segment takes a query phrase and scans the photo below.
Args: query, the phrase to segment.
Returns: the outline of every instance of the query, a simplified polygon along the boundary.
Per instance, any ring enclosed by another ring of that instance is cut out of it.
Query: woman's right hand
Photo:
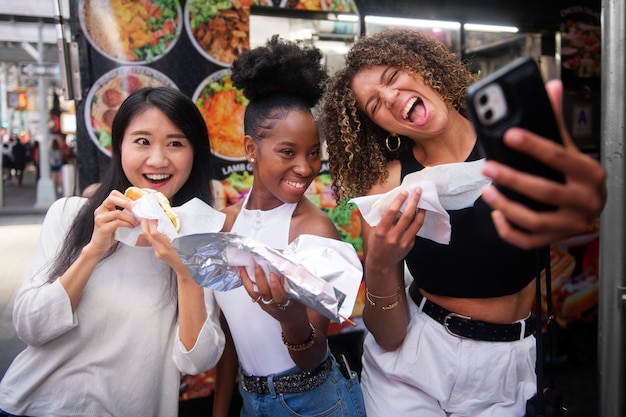
[[[127,227],[132,228],[138,226],[140,223],[130,210],[132,209],[133,201],[117,190],[113,190],[98,208],[94,212],[94,228],[91,240],[89,244],[93,251],[103,254],[107,252],[115,242],[115,233],[118,227]]]
[[[414,245],[416,235],[424,223],[425,211],[416,207],[421,197],[421,191],[419,187],[410,192],[403,191],[393,200],[377,225],[369,230],[364,238],[366,242],[366,265],[376,269],[393,266],[403,261],[405,257]],[[401,213],[400,209],[405,201],[408,201],[405,209]]]
[[[483,192],[483,199],[494,209],[492,216],[497,230],[501,238],[510,243],[526,249],[542,246],[565,239],[574,234],[582,232],[599,216],[606,202],[607,197],[606,172],[598,161],[580,151],[573,142],[565,126],[561,103],[563,91],[562,81],[553,80],[546,83],[546,89],[552,103],[559,125],[564,144],[562,146],[530,132],[516,128],[509,129],[504,136],[505,144],[518,151],[523,152],[564,174],[566,181],[562,184],[521,172],[494,161],[488,161],[483,170],[484,174],[496,183],[519,192],[538,201],[558,206],[557,211],[534,211],[507,198],[493,186],[486,188]]]
[[[84,248],[79,256],[59,279],[60,283],[68,294],[73,312],[75,311],[79,303],[86,285],[94,269],[101,258],[115,243],[115,232],[118,227],[134,227],[140,224],[131,211],[132,201],[115,189],[94,212],[94,228],[90,242]]]
[[[380,222],[373,228],[364,225],[363,232],[365,247],[364,255],[365,259],[364,273],[368,297],[364,307],[363,316],[365,324],[380,346],[389,352],[399,348],[405,337],[409,319],[405,293],[403,260],[414,245],[416,235],[424,223],[425,211],[416,207],[422,194],[420,188],[408,193],[404,191],[395,198],[383,215]],[[399,211],[406,200],[407,204],[403,212]]]

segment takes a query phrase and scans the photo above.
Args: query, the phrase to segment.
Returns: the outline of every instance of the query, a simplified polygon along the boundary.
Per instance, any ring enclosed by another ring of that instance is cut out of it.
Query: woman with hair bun
[[[305,196],[306,190],[321,170],[321,146],[317,126],[311,110],[320,98],[327,75],[321,64],[322,53],[316,48],[301,43],[282,40],[276,35],[264,45],[241,54],[232,67],[232,81],[250,100],[244,116],[244,146],[246,158],[253,168],[253,186],[244,200],[223,210],[226,215],[224,230],[253,238],[275,249],[284,249],[301,234],[311,234],[339,240],[339,234],[331,220]],[[217,367],[216,386],[213,416],[226,417],[239,370],[241,375],[238,388],[243,400],[240,416],[364,416],[364,408],[358,376],[354,373],[344,375],[329,351],[327,339],[328,319],[288,296],[282,285],[284,277],[271,273],[267,277],[262,268],[257,265],[251,278],[243,267],[239,272],[243,286],[227,292],[214,292],[222,313],[222,324],[227,338],[225,352]]]

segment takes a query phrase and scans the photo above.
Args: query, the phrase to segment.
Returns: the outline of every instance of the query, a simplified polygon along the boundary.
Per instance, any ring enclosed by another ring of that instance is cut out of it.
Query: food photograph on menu
[[[87,130],[91,139],[102,152],[110,156],[112,143],[111,130],[113,120],[122,102],[132,93],[143,87],[149,87],[168,86],[176,88],[175,84],[165,75],[149,67],[141,66],[120,66],[104,74],[94,83],[87,96],[85,110],[85,118]]]
[[[160,58],[173,48],[177,41],[182,30],[182,10],[178,0],[84,0],[79,3],[79,19],[81,27],[89,42],[98,52],[110,59],[120,63],[131,63],[135,64],[150,63]]]
[[[194,46],[202,56],[219,65],[230,66],[240,53],[250,48],[249,35],[250,6],[254,4],[252,0],[189,0],[185,7],[185,27]]]
[[[255,0],[254,3],[256,5],[285,8],[302,10],[319,11],[353,12],[357,9],[353,0]]]
[[[202,114],[209,132],[211,151],[221,159],[230,160],[244,160],[245,156],[243,145],[244,129],[243,125],[244,115],[248,100],[244,97],[243,92],[232,85],[229,69],[223,69],[209,75],[198,87],[192,98]]]

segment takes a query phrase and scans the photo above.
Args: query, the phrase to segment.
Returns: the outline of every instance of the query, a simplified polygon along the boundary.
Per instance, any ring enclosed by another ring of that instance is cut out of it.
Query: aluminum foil
[[[341,323],[347,319],[351,314],[362,277],[362,269],[360,261],[352,245],[338,240],[311,235],[302,235],[295,240],[283,251],[270,248],[253,239],[235,234],[218,232],[196,234],[177,237],[171,242],[197,283],[202,286],[217,291],[228,291],[243,285],[237,271],[240,266],[246,267],[248,274],[254,281],[254,266],[257,262],[263,269],[267,275],[272,272],[285,276],[284,287],[290,297],[297,300],[330,319]]]

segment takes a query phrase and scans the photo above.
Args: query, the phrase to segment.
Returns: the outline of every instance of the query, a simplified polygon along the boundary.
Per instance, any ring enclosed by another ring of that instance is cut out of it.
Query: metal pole
[[[4,122],[8,121],[7,100],[6,98],[8,89],[7,87],[8,83],[8,64],[4,63],[0,63],[0,122],[4,123]],[[0,183],[0,207],[4,207],[4,168],[2,162],[0,162],[0,169],[2,172],[2,180]],[[0,136],[0,141],[4,146],[4,138]],[[7,122],[7,132],[9,128],[9,126]]]
[[[47,103],[48,83],[43,75],[38,75],[39,111],[39,131],[40,135],[39,150],[40,178],[37,183],[37,193],[35,207],[42,208],[48,208],[56,199],[54,185],[50,177],[49,152],[48,127],[49,113]],[[41,21],[39,25],[38,44],[38,63],[42,64],[44,55],[43,40],[43,24]]]
[[[60,61],[61,79],[63,87],[64,96],[66,100],[74,100],[74,92],[72,80],[72,73],[70,56],[66,39],[62,13],[61,0],[57,0],[53,2],[55,25],[57,33],[57,43]]]
[[[11,126],[9,124],[9,116],[7,94],[9,82],[9,64],[3,61],[0,65],[0,121],[3,127],[6,122],[6,132],[8,133]],[[4,168],[1,161],[0,164],[0,171],[2,171],[2,182],[0,182],[0,207],[4,207]],[[0,141],[4,146],[4,137],[0,137]]]
[[[602,73],[601,160],[607,172],[608,202],[601,216],[600,255],[598,357],[599,363],[599,396],[600,400],[599,417],[622,417],[626,415],[625,387],[626,361],[626,301],[625,296],[626,278],[624,259],[624,241],[625,237],[624,220],[624,168],[626,104],[624,92],[626,74],[624,61],[625,51],[625,31],[624,24],[626,7],[623,0],[602,0]]]

